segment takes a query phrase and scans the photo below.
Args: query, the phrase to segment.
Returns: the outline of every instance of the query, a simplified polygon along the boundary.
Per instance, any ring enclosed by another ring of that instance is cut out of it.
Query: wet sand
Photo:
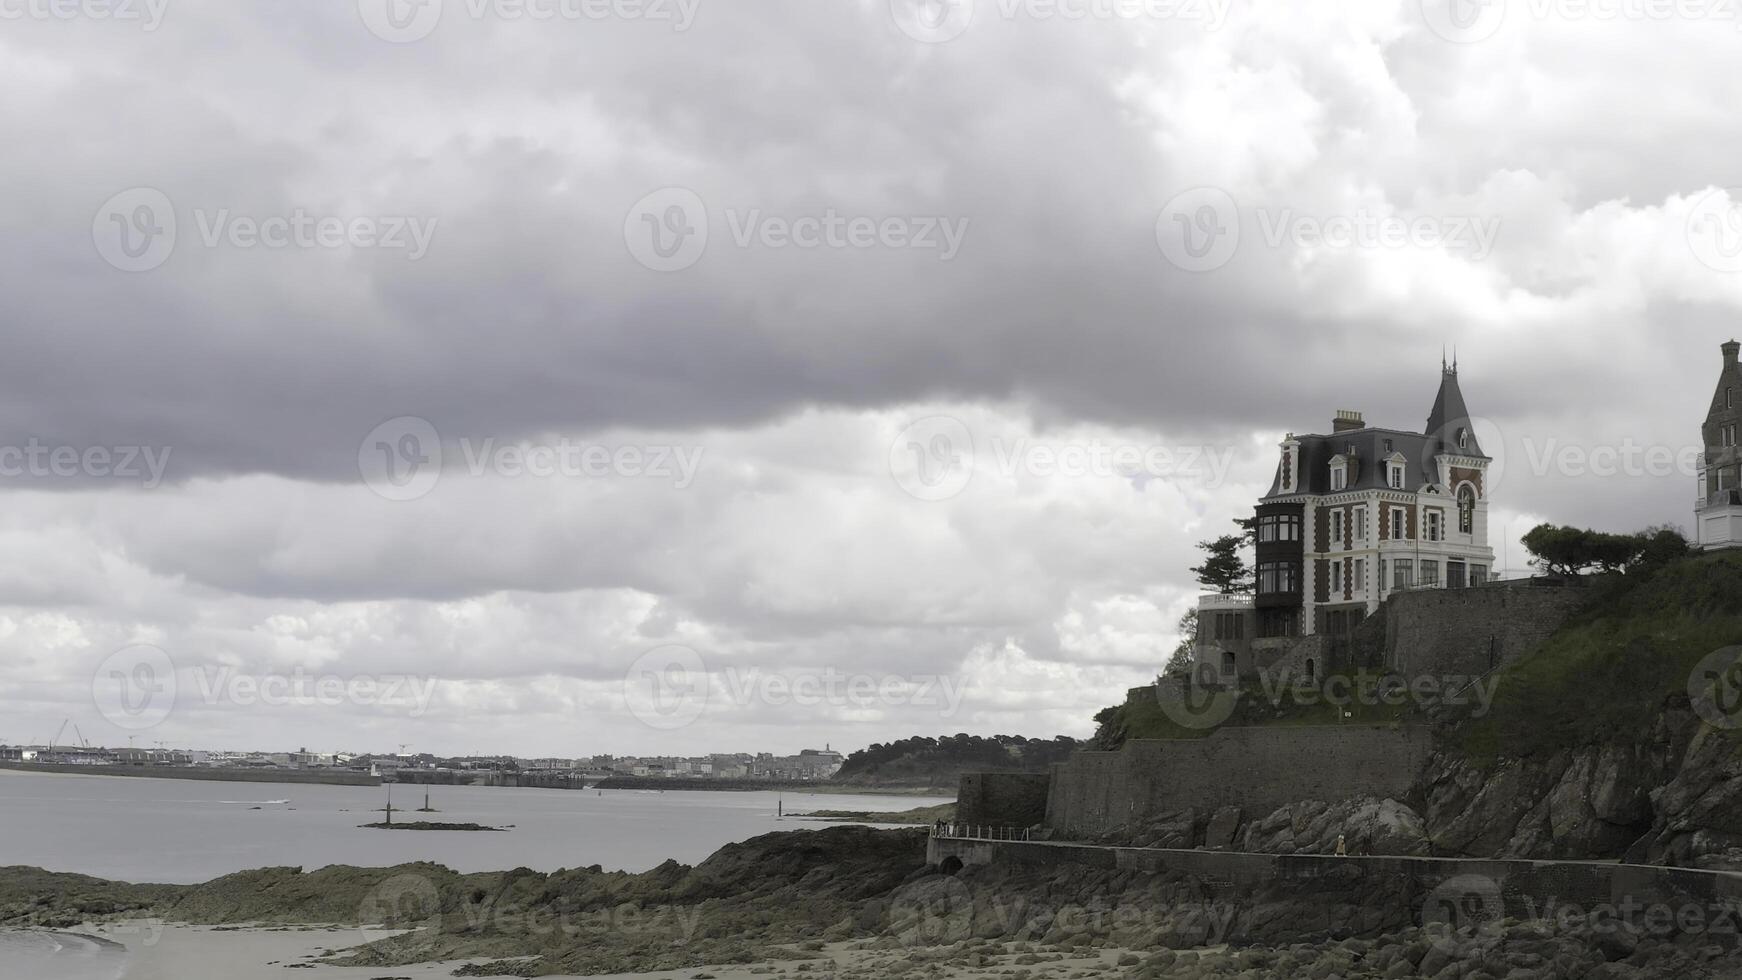
[[[106,959],[81,956],[0,965],[0,980],[108,977],[117,980],[189,980],[194,977],[233,980],[374,980],[385,977],[426,980],[449,977],[467,961],[389,967],[341,967],[315,962],[345,948],[383,937],[383,932],[350,927],[236,928],[125,924],[87,927],[58,934],[69,948],[83,948],[82,936],[100,946],[115,944],[126,950]],[[968,980],[993,976],[1047,978],[1109,978],[1126,976],[1135,956],[1119,949],[1065,950],[1028,943],[985,943],[915,949],[888,941],[834,943],[813,952],[817,959],[696,967],[647,973],[598,975],[605,980],[695,980],[698,976],[725,980],[767,980],[771,978],[837,977],[846,980],[885,980],[908,975]]]

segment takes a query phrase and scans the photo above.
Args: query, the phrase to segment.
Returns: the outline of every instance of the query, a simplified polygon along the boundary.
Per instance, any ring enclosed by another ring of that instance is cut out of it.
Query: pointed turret
[[[1427,421],[1425,432],[1429,440],[1429,458],[1441,453],[1486,458],[1476,439],[1469,413],[1459,387],[1457,366],[1442,366],[1442,382]]]

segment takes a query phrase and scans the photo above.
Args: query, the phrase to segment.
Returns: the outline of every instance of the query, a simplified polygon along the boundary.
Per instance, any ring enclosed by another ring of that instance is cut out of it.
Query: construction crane
[[[81,747],[87,750],[91,748],[88,742],[82,734],[82,732],[77,724],[73,723],[75,733],[79,740]]]
[[[49,741],[48,748],[52,750],[60,738],[71,719],[63,719],[63,723],[57,731],[53,739]]]

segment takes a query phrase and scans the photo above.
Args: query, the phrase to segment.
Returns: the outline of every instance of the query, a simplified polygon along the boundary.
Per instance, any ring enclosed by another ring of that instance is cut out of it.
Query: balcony
[[[1199,609],[1248,609],[1252,607],[1254,599],[1252,595],[1236,594],[1201,594],[1198,603]]]
[[[1728,489],[1711,492],[1703,499],[1696,499],[1696,508],[1728,505],[1733,506],[1742,505],[1742,490]]]

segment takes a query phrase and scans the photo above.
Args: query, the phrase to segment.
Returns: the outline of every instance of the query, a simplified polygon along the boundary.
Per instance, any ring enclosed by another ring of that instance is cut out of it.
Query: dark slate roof
[[[1443,452],[1485,458],[1475,437],[1469,414],[1458,384],[1456,366],[1443,370],[1441,385],[1427,421],[1425,432],[1433,442],[1429,456]],[[1457,449],[1457,435],[1460,430],[1469,430],[1467,450]]]
[[[1301,456],[1301,484],[1285,495],[1280,488],[1280,464],[1266,498],[1305,493],[1322,495],[1330,493],[1330,460],[1353,449],[1354,463],[1348,490],[1387,489],[1383,461],[1393,452],[1401,453],[1405,461],[1404,489],[1411,491],[1438,479],[1438,471],[1432,460],[1441,453],[1487,458],[1477,444],[1454,368],[1443,371],[1441,386],[1429,416],[1426,433],[1371,427],[1338,433],[1295,435]],[[1471,429],[1467,450],[1460,451],[1455,447],[1459,429]]]

